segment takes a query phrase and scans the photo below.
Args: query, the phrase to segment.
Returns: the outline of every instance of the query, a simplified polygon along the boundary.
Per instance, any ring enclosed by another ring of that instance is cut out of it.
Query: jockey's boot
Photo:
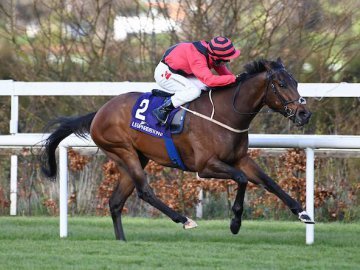
[[[166,98],[161,106],[160,106],[152,111],[152,113],[161,124],[164,125],[166,124],[169,114],[174,108],[173,104],[172,103],[171,98]]]

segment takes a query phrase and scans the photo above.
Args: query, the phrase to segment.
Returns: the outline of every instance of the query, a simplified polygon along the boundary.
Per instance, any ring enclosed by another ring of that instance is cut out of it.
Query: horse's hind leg
[[[180,223],[180,222],[186,226],[192,221],[185,217],[186,216],[181,215],[169,207],[156,197],[150,186],[147,181],[147,178],[144,171],[142,166],[142,162],[138,154],[134,149],[122,148],[112,148],[107,150],[110,156],[128,173],[134,184],[140,198],[147,202],[172,219],[175,223]]]
[[[123,229],[122,222],[122,211],[125,203],[127,199],[133,191],[135,187],[131,179],[122,172],[121,173],[121,177],[109,200],[109,204],[111,215],[113,222],[115,234],[116,239],[126,241],[125,236]]]
[[[109,201],[109,205],[114,227],[115,235],[117,240],[121,240],[126,241],[125,235],[123,230],[122,221],[122,211],[124,206],[127,199],[132,193],[135,187],[132,180],[126,171],[119,167],[119,169],[121,176],[118,183],[111,196]],[[142,168],[145,168],[149,160],[139,152],[138,153]]]

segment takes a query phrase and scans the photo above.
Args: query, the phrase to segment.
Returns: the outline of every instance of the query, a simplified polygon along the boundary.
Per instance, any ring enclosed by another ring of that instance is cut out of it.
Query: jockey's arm
[[[211,71],[207,65],[207,62],[200,58],[194,57],[192,54],[192,57],[189,57],[188,60],[191,67],[192,73],[202,82],[206,85],[210,87],[223,86],[228,85],[234,83],[236,79],[235,75],[231,74],[219,75],[214,75]]]

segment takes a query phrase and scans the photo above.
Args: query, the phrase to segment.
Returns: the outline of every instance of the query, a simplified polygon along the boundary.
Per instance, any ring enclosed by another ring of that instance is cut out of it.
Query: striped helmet
[[[212,39],[208,44],[207,50],[208,50],[209,55],[215,59],[226,60],[228,60],[236,58],[240,55],[240,50],[235,49],[230,39],[221,36],[217,36]]]

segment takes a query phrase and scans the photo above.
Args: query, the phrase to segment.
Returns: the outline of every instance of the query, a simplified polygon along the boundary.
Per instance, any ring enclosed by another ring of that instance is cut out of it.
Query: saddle
[[[169,97],[174,95],[174,94],[158,89],[152,89],[151,93],[155,96],[162,97],[166,97],[164,98]]]

